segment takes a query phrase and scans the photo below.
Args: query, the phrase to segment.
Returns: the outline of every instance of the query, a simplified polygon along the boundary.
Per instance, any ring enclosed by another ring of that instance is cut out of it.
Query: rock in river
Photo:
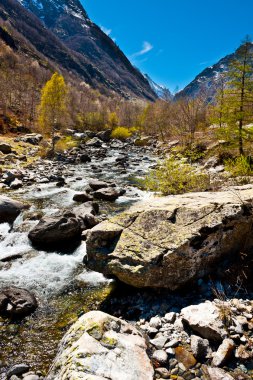
[[[22,203],[4,196],[0,196],[0,223],[13,223],[22,210],[26,209],[29,207],[28,206]]]
[[[252,235],[252,226],[253,214],[252,210],[253,186],[244,186],[235,190],[212,193],[191,193],[154,199],[139,203],[126,212],[100,224],[92,229],[87,236],[87,248],[88,266],[92,269],[110,275],[114,275],[123,282],[136,287],[162,287],[174,290],[192,281],[202,277],[210,273],[218,263],[225,259],[229,259],[243,248],[248,250],[253,246]]]
[[[0,314],[4,316],[13,317],[24,317],[29,315],[35,311],[38,305],[36,299],[33,294],[24,289],[19,288],[15,287],[8,287],[10,288],[5,288],[0,291]]]
[[[63,339],[58,354],[46,379],[51,380],[73,379],[80,380],[152,380],[154,375],[154,371],[146,352],[147,347],[144,337],[136,328],[124,321],[99,311],[91,311],[83,316],[72,326]]]
[[[63,247],[67,243],[73,243],[81,240],[81,226],[80,219],[74,214],[70,212],[66,212],[61,216],[45,217],[41,219],[39,223],[30,231],[28,236],[34,245],[38,246],[43,249]]]

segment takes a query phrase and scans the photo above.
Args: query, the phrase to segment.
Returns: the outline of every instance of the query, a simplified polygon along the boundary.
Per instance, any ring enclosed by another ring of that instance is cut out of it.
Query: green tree
[[[215,111],[218,113],[218,124],[224,128],[225,135],[229,136],[231,142],[235,141],[240,155],[244,155],[244,140],[248,138],[250,133],[251,132],[244,127],[253,121],[253,47],[248,37],[237,50],[225,76],[225,83],[224,87],[220,89],[217,95]]]
[[[55,137],[56,132],[64,125],[64,120],[66,116],[67,112],[67,86],[63,76],[57,73],[54,73],[49,81],[46,83],[41,92],[41,96],[39,108],[39,119],[38,117],[39,125],[41,130],[44,135],[50,136],[51,140],[52,154],[54,155],[55,151],[56,135]]]

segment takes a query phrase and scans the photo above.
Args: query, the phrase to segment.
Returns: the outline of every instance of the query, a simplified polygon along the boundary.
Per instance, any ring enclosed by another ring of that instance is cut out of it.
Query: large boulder
[[[212,193],[195,193],[151,199],[133,206],[130,210],[109,220],[103,222],[90,231],[87,236],[87,248],[88,266],[95,271],[99,271],[107,275],[114,275],[127,284],[137,287],[167,288],[174,290],[213,271],[218,263],[225,259],[229,259],[242,249],[247,250],[253,246],[252,233],[252,214],[253,186],[246,186],[227,191]]]
[[[60,346],[59,352],[46,379],[51,380],[73,379],[79,380],[152,380],[154,375],[154,371],[146,352],[147,347],[144,337],[133,326],[122,320],[99,311],[91,311],[83,316],[72,326],[63,339]]]
[[[37,301],[34,295],[26,290],[21,288],[13,287],[8,287],[10,288],[5,288],[0,291],[0,315],[11,317],[24,317],[29,315],[35,311],[38,305]]]
[[[22,210],[26,209],[30,206],[24,204],[20,202],[4,196],[0,196],[0,223],[13,223]]]
[[[45,217],[41,219],[37,225],[30,231],[28,236],[31,241],[34,245],[39,247],[43,249],[54,248],[60,248],[66,246],[64,245],[70,243],[75,243],[81,240],[81,224],[79,219],[74,213],[66,212],[61,216]]]

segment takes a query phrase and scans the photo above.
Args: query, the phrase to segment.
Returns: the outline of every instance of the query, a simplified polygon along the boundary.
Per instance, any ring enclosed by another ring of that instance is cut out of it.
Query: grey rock
[[[0,223],[13,223],[19,214],[25,209],[29,208],[29,206],[24,204],[20,202],[4,196],[0,196]]]
[[[207,373],[209,377],[210,380],[234,380],[234,376],[233,378],[230,374],[219,368],[212,367],[208,367],[207,369]]]
[[[212,340],[220,341],[227,336],[227,332],[221,318],[221,312],[218,307],[211,302],[207,301],[198,305],[192,305],[181,310],[181,314],[184,321],[191,327],[193,331],[197,332],[201,337]]]
[[[17,364],[10,368],[7,372],[7,377],[10,378],[11,376],[16,375],[18,376],[23,374],[29,371],[29,366],[25,364]]]
[[[154,371],[146,352],[147,347],[144,337],[131,325],[121,320],[99,311],[93,311],[84,315],[72,326],[63,339],[60,346],[58,354],[46,379],[49,380],[61,380],[65,378],[78,379],[116,380],[122,379],[141,380],[153,380],[154,375]]]
[[[154,352],[152,356],[152,360],[159,363],[160,365],[164,365],[167,364],[168,358],[168,353],[167,355],[166,351],[161,350],[158,350],[154,351]]]
[[[242,247],[249,250],[253,245],[253,239],[248,239],[248,233],[253,219],[252,208],[250,203],[253,198],[253,186],[249,188],[241,187],[234,192],[226,191],[214,193],[209,192],[185,194],[154,199],[139,203],[126,212],[102,223],[99,229],[109,231],[110,229],[115,230],[115,226],[121,227],[123,230],[117,243],[109,254],[103,254],[101,247],[89,244],[88,239],[88,265],[91,269],[101,271],[107,275],[113,275],[123,282],[139,288],[143,287],[164,288],[175,290],[192,281],[200,278],[212,272],[215,265],[227,258],[228,259],[240,251]],[[109,240],[106,245],[112,245]],[[247,247],[244,246],[247,240]],[[92,240],[92,230],[90,236]]]
[[[160,367],[162,368],[156,368],[155,371],[160,377],[160,378],[165,379],[170,379],[170,371],[169,373],[168,369],[164,368]]]
[[[84,203],[90,201],[94,200],[93,199],[93,197],[85,192],[83,193],[78,193],[73,196],[73,200],[77,202]]]
[[[175,312],[172,312],[165,314],[164,318],[167,323],[169,323],[173,324],[175,322],[176,318],[176,314]]]
[[[98,148],[102,146],[102,141],[97,137],[95,137],[91,139],[86,142],[86,144],[87,146],[96,147]]]
[[[24,317],[29,315],[35,311],[38,305],[37,301],[34,295],[26,290],[21,288],[13,287],[9,287],[1,290],[0,297],[0,314],[4,316],[13,317]]]
[[[98,190],[93,193],[94,198],[101,200],[110,201],[114,201],[117,199],[126,192],[124,189],[118,189],[114,187],[107,187]]]
[[[158,349],[160,350],[161,349],[164,347],[169,338],[165,336],[160,336],[154,339],[150,340],[150,343]]]
[[[149,322],[149,326],[150,326],[157,329],[161,327],[162,327],[162,323],[161,318],[157,317],[152,317]]]
[[[53,247],[58,248],[62,247],[67,243],[73,243],[81,240],[81,225],[80,221],[74,213],[67,212],[60,216],[50,217],[46,217],[42,218],[36,226],[29,232],[28,236],[34,245],[38,246],[41,248],[47,249]]]
[[[191,349],[193,353],[194,356],[198,359],[203,359],[207,358],[211,356],[212,351],[209,344],[209,341],[200,337],[195,335],[191,335]]]
[[[14,190],[21,188],[23,186],[23,182],[20,180],[16,178],[12,183],[11,181],[10,188]]]
[[[233,351],[234,351],[235,345],[234,341],[231,339],[224,339],[224,340],[217,350],[218,351],[213,354],[213,359],[212,364],[213,366],[218,367],[222,366],[229,360],[231,356]]]
[[[113,185],[104,181],[99,180],[95,179],[94,179],[89,182],[89,184],[90,188],[94,191],[96,191],[100,189],[110,187],[114,187]]]

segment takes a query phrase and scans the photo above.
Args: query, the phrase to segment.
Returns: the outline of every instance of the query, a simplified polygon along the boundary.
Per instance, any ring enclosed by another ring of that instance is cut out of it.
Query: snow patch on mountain
[[[150,85],[153,90],[157,95],[159,98],[164,99],[172,98],[173,97],[171,93],[168,88],[167,88],[163,85],[158,84],[152,80],[148,74],[144,74],[144,76],[148,81]]]

